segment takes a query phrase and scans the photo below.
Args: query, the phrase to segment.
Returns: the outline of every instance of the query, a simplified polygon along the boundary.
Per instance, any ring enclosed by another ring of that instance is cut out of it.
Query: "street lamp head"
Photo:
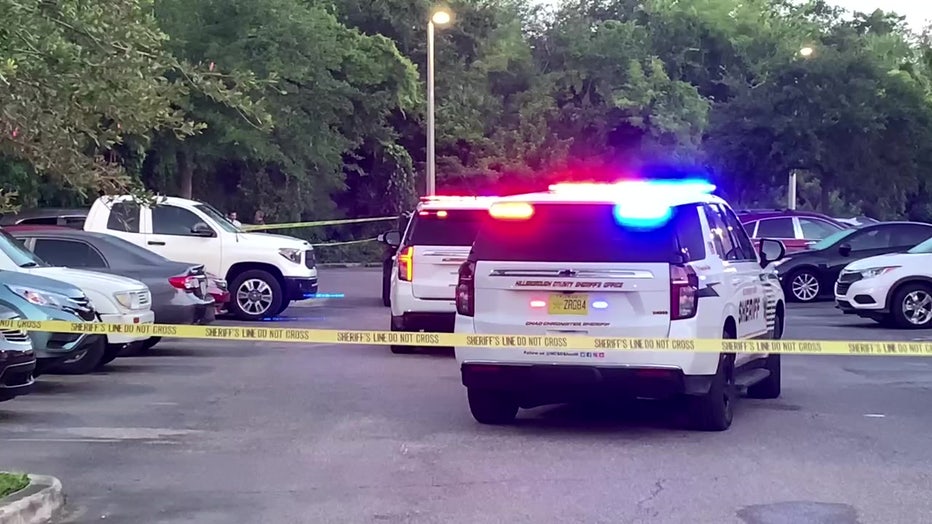
[[[809,57],[814,53],[814,49],[812,47],[808,46],[804,46],[799,50],[799,54],[803,57]]]
[[[450,23],[452,18],[451,12],[447,10],[443,9],[439,9],[432,14],[431,19],[432,22],[437,25],[446,25]]]

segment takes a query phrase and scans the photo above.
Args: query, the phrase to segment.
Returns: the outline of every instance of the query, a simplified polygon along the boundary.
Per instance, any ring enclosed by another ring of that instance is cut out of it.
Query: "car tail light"
[[[413,247],[408,246],[402,249],[397,257],[398,263],[398,278],[403,281],[413,281]]]
[[[193,276],[178,276],[169,278],[169,283],[175,288],[184,290],[188,291],[192,291],[198,288],[199,286],[198,278]]]
[[[676,265],[670,265],[670,300],[671,320],[687,319],[695,316],[697,312],[699,280],[698,276],[690,266]]]
[[[456,305],[457,313],[461,315],[470,317],[474,316],[475,308],[475,262],[468,261],[460,266],[458,280],[456,291]]]

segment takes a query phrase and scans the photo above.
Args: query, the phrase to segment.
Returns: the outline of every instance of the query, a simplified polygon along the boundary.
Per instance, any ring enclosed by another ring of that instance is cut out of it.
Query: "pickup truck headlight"
[[[41,290],[33,288],[20,286],[7,286],[11,291],[27,300],[29,302],[36,305],[61,309],[72,303],[71,299],[67,296],[45,290]]]
[[[150,301],[148,295],[148,291],[125,291],[115,293],[114,297],[121,306],[129,310],[139,310],[147,308],[150,304]]]
[[[859,271],[863,279],[873,278],[884,274],[891,271],[899,268],[901,266],[888,266],[884,267],[879,267],[871,268]]]
[[[282,248],[278,250],[279,254],[294,263],[299,264],[301,263],[301,256],[302,252],[300,249],[290,248]]]

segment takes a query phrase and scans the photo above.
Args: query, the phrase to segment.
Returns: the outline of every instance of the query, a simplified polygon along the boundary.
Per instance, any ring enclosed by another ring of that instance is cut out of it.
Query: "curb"
[[[60,480],[54,477],[39,475],[29,475],[30,483],[27,487],[0,500],[0,523],[7,524],[38,524],[47,523],[60,512],[64,505],[65,499]]]
[[[382,266],[382,263],[372,262],[366,263],[321,263],[317,264],[317,267],[326,268],[377,268]]]

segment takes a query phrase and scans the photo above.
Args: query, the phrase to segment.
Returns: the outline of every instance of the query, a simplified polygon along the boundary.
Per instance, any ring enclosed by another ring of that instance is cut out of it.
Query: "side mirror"
[[[378,240],[383,243],[389,246],[394,247],[399,247],[401,240],[401,236],[400,231],[394,230],[392,231],[386,232],[379,235]]]
[[[191,232],[194,236],[203,237],[216,237],[216,233],[206,224],[202,222],[199,222],[192,227]]]
[[[770,264],[783,258],[786,254],[786,250],[785,246],[781,241],[769,239],[760,239],[759,246],[760,263],[762,268],[766,268]]]
[[[841,256],[846,257],[850,256],[852,249],[851,245],[847,243],[842,244],[838,246],[838,251]]]

